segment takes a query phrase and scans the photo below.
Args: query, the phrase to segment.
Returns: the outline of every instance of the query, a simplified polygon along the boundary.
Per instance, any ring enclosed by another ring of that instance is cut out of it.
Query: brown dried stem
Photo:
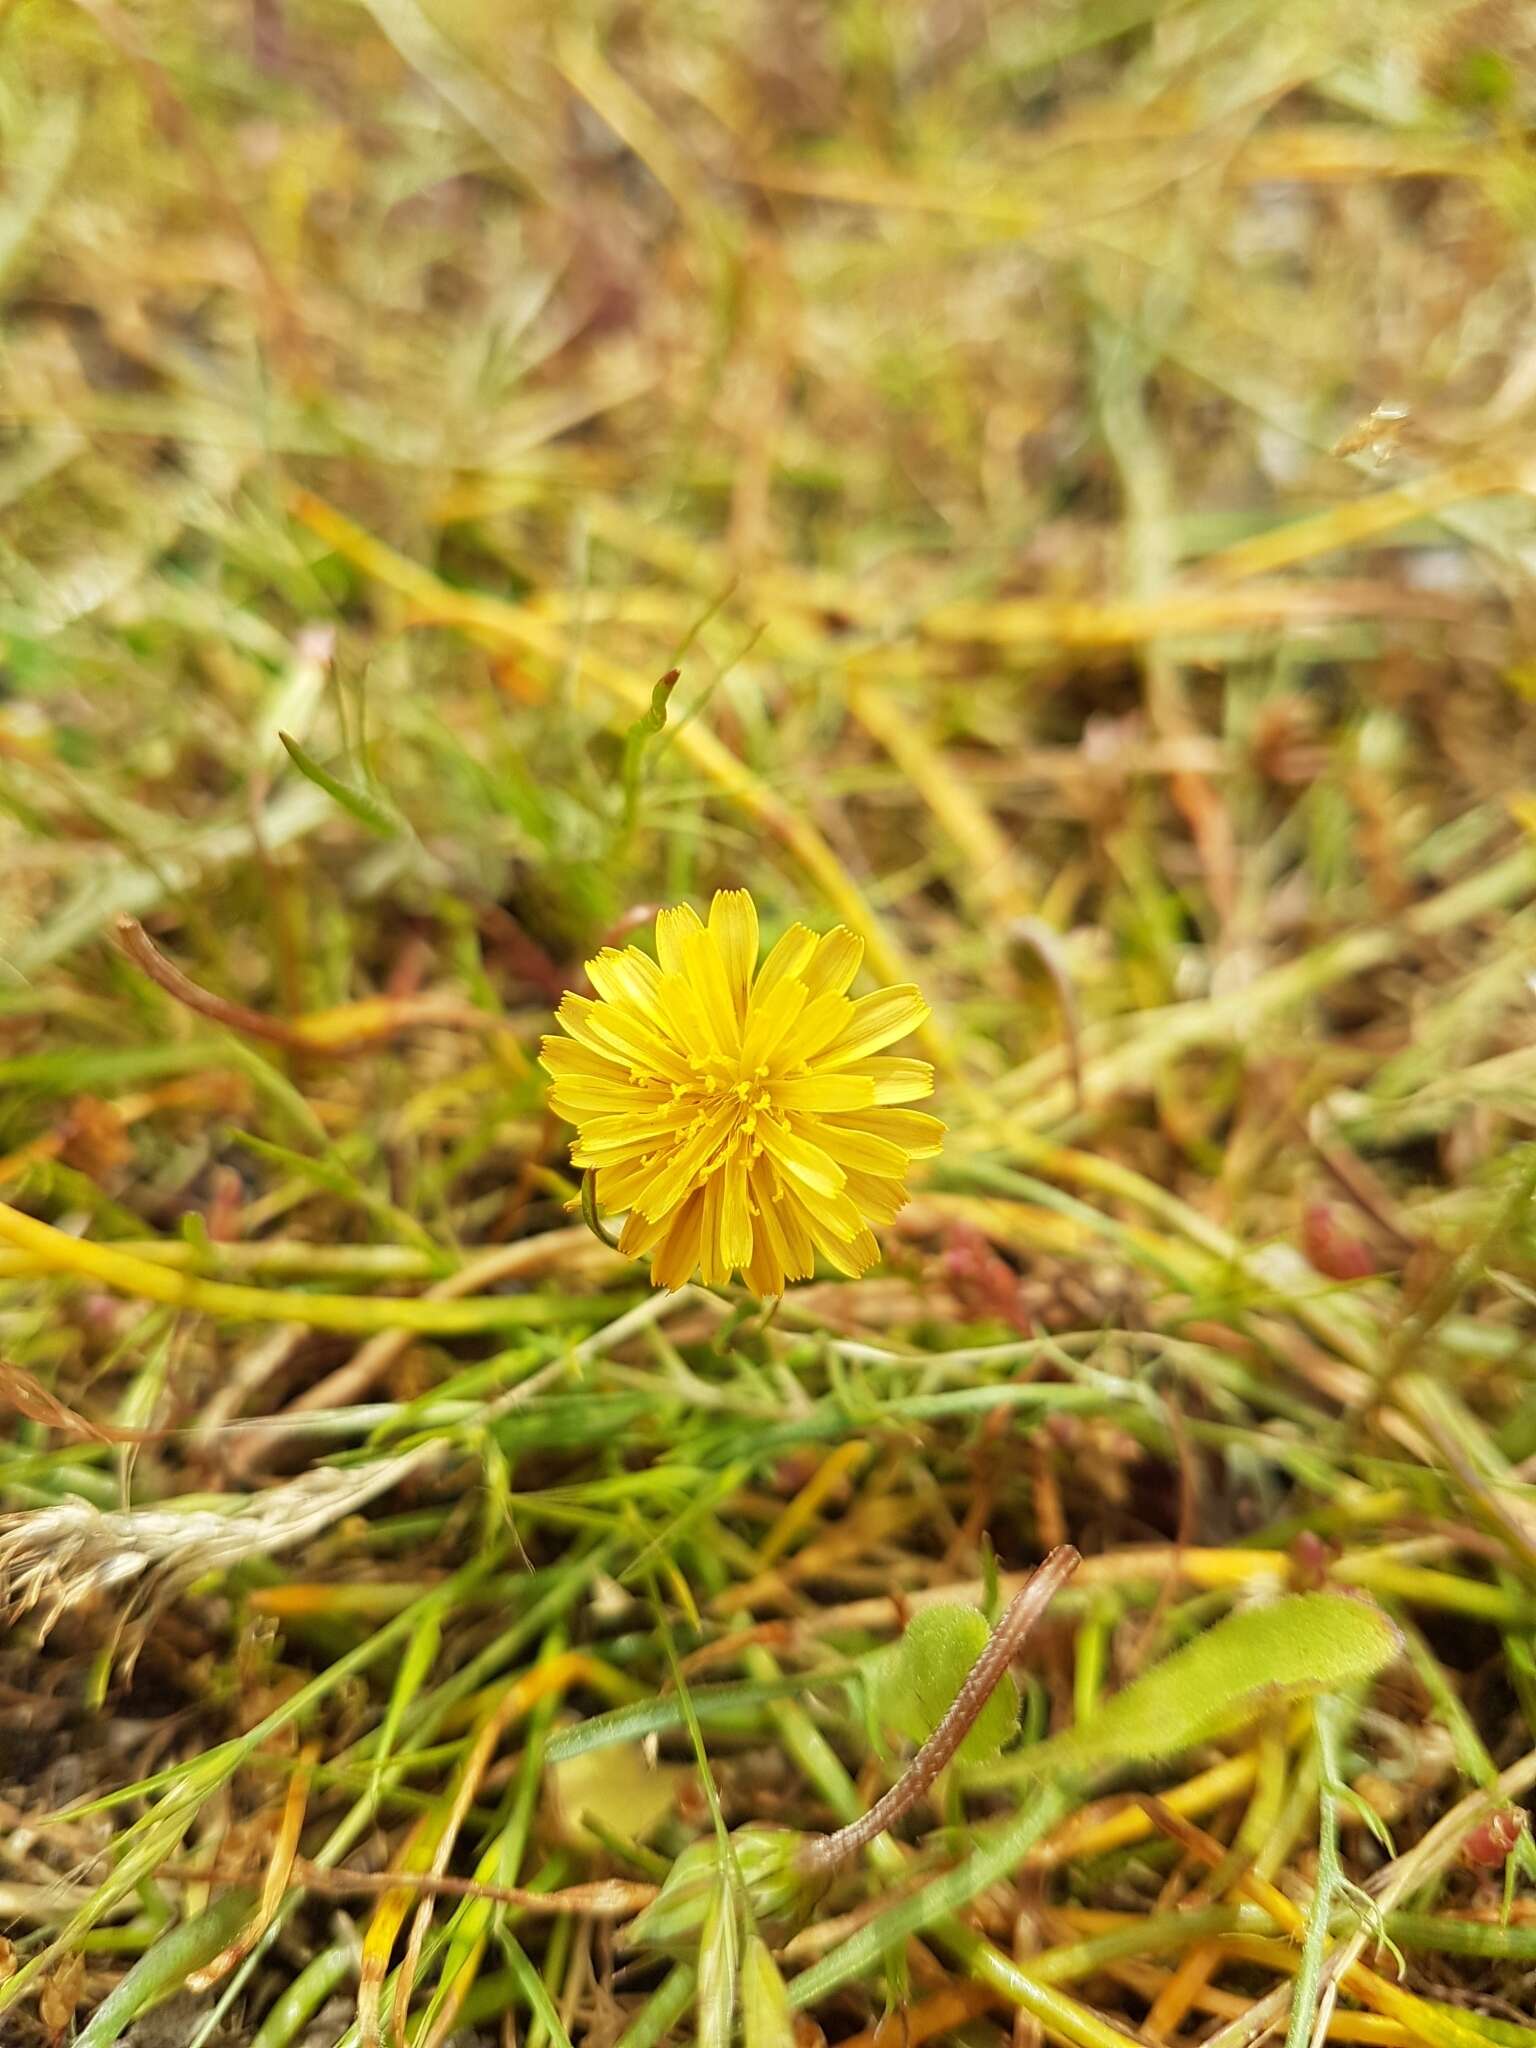
[[[926,1793],[956,1753],[991,1694],[1055,1596],[1081,1562],[1079,1553],[1069,1544],[1053,1549],[1007,1608],[942,1720],[914,1757],[900,1779],[868,1812],[836,1833],[808,1842],[798,1858],[803,1869],[816,1874],[829,1873],[899,1822]]]
[[[291,1861],[290,1876],[296,1885],[331,1896],[376,1896],[409,1891],[433,1897],[469,1898],[513,1906],[546,1917],[572,1914],[604,1919],[627,1919],[653,1900],[658,1889],[654,1884],[609,1878],[544,1893],[521,1887],[490,1884],[445,1873],[401,1871],[366,1872],[332,1868],[298,1856]],[[162,1874],[202,1882],[239,1882],[222,1869],[171,1865]]]
[[[301,1033],[290,1025],[222,997],[192,981],[157,948],[140,922],[124,913],[116,919],[115,932],[122,951],[151,980],[185,1008],[243,1034],[276,1043],[290,1050],[308,1050]]]

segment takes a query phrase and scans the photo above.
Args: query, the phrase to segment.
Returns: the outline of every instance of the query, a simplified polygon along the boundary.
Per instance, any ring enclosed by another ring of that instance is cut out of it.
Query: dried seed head
[[[235,1498],[227,1510],[163,1508],[104,1512],[79,1499],[0,1518],[0,1617],[11,1622],[35,1611],[45,1635],[68,1610],[93,1606],[110,1597],[114,1635],[141,1634],[152,1614],[200,1578],[258,1555],[269,1555],[307,1539],[383,1492],[439,1453],[436,1444],[355,1470],[320,1467],[257,1495]]]

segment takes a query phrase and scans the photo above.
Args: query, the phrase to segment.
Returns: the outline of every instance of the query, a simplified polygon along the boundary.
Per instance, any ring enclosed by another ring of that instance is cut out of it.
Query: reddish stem
[[[829,1872],[897,1823],[922,1798],[956,1753],[990,1696],[1044,1612],[1082,1560],[1070,1544],[1054,1548],[1007,1608],[942,1720],[911,1761],[903,1775],[868,1812],[833,1835],[808,1842],[798,1858],[802,1868],[818,1874]]]

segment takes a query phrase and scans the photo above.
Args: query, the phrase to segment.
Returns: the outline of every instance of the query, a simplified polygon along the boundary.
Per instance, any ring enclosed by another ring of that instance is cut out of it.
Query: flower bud
[[[744,1888],[753,1921],[771,1940],[780,1928],[793,1928],[809,1909],[819,1883],[815,1876],[801,1867],[800,1857],[808,1838],[792,1830],[754,1824],[733,1832],[729,1846]],[[689,1845],[675,1861],[657,1896],[629,1926],[626,1939],[629,1946],[653,1948],[688,1957],[695,1953],[711,1901],[729,1880],[718,1838],[708,1835]]]
[[[1495,1869],[1516,1851],[1530,1824],[1529,1815],[1524,1808],[1512,1806],[1493,1813],[1476,1828],[1463,1844],[1460,1858],[1466,1867],[1474,1869]]]

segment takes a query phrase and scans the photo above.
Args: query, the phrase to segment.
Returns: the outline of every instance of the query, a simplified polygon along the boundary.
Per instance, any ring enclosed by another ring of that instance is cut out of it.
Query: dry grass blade
[[[72,1409],[53,1395],[32,1376],[13,1364],[0,1360],[0,1405],[29,1420],[73,1438],[101,1444],[140,1445],[163,1441],[167,1432],[124,1429],[98,1423]]]

